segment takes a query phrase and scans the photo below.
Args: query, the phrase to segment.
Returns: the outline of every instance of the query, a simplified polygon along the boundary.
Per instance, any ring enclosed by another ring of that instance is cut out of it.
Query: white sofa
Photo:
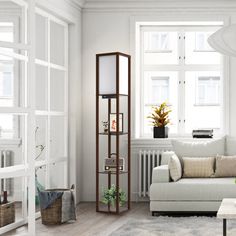
[[[150,210],[153,214],[157,212],[216,212],[218,209],[223,198],[236,198],[236,186],[234,177],[224,178],[182,178],[176,182],[171,182],[168,166],[169,159],[173,152],[168,152],[163,155],[162,165],[153,169],[152,179],[152,183],[150,187]],[[236,139],[230,138],[223,138],[223,139],[197,143],[182,144],[175,141],[173,144],[173,148],[177,156],[199,157],[221,155],[236,155]]]

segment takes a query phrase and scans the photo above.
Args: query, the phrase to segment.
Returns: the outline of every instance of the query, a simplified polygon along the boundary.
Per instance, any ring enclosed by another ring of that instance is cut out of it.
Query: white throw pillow
[[[183,163],[183,177],[188,178],[206,178],[213,177],[214,175],[214,169],[215,161],[215,157],[182,157]]]
[[[162,153],[161,158],[161,165],[168,165],[169,162],[171,157],[175,154],[173,151],[166,151]]]
[[[220,155],[224,155],[225,149],[225,138],[209,141],[197,141],[185,142],[176,140],[172,140],[173,151],[175,152],[175,153],[179,158],[184,157],[214,157],[218,154]]]
[[[176,182],[178,180],[182,177],[182,169],[180,161],[178,157],[174,154],[175,155],[172,155],[169,161],[169,164],[168,164],[170,172],[170,176],[172,180]]]

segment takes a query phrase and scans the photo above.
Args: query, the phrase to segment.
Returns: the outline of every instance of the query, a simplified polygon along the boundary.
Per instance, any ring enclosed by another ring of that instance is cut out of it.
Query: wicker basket
[[[57,199],[48,207],[49,208],[43,209],[41,207],[41,212],[42,224],[47,225],[51,225],[62,224],[61,220],[62,216],[61,207],[62,209],[62,197],[61,197]],[[49,190],[44,190],[47,191],[67,191],[70,189],[47,189]]]
[[[15,220],[15,203],[13,202],[8,202],[10,203],[2,204],[0,206],[0,227],[2,227],[9,224],[13,223]]]

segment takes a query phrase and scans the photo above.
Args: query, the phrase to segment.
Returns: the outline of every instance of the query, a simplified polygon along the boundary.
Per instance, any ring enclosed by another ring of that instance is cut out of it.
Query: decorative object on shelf
[[[152,120],[153,130],[153,138],[168,138],[168,128],[167,126],[170,122],[169,118],[169,114],[171,111],[169,107],[166,102],[164,102],[158,107],[153,107],[153,110],[151,115],[146,118],[148,118]]]
[[[103,193],[103,197],[102,202],[105,204],[111,204],[114,208],[115,204],[117,195],[117,189],[115,185],[111,185],[111,187],[109,188],[104,190]],[[119,206],[121,206],[121,207],[125,205],[126,201],[126,195],[124,191],[120,188],[119,189]]]
[[[115,153],[111,153],[110,157],[109,158],[105,158],[104,163],[104,170],[107,171],[114,171],[115,173],[116,169],[116,155]],[[125,159],[121,157],[119,159],[119,171],[124,171],[125,167]]]
[[[130,146],[131,142],[131,68],[131,59],[130,55],[118,52],[113,52],[109,53],[96,54],[96,211],[100,212],[118,214],[130,209],[131,185],[130,177],[131,152]],[[105,117],[100,115],[100,109],[103,113],[106,111],[103,104],[107,104],[107,110],[106,114],[108,122],[108,133],[100,133],[99,131],[100,117]],[[120,148],[124,146],[121,142],[125,140],[126,150],[127,154],[123,154],[125,150],[122,150],[123,157],[119,156],[121,152]],[[126,193],[121,190],[121,184],[125,184]],[[107,149],[101,148],[99,147],[106,142]],[[106,181],[100,177],[105,175],[107,177]],[[101,141],[99,136],[105,134],[105,135]],[[127,135],[127,139],[121,139],[121,135],[123,137]],[[103,194],[103,187],[108,188]],[[125,165],[126,169],[124,172],[124,163]],[[122,107],[123,114],[120,112]],[[122,174],[122,183],[120,180]],[[105,196],[101,199],[102,194]],[[126,200],[127,204],[123,205]],[[127,195],[127,199],[123,196]],[[105,163],[100,164],[101,161]]]
[[[235,45],[236,39],[236,24],[231,24],[233,25],[225,26],[223,27],[214,33],[208,38],[208,42],[210,46],[218,52],[225,55],[230,56],[236,56],[236,43]]]
[[[117,132],[117,126],[116,113],[110,113],[110,132]],[[123,131],[123,113],[119,113],[119,132],[122,133]]]
[[[108,129],[109,123],[108,121],[102,121],[103,129],[104,133],[108,133]]]
[[[3,201],[0,205],[0,227],[2,227],[15,222],[15,203],[13,202],[9,202],[3,203]],[[7,202],[7,197],[6,196],[4,197]],[[5,192],[6,192],[7,191],[3,191]],[[6,194],[7,195],[6,193],[4,195]]]
[[[203,129],[201,130],[193,130],[192,133],[192,137],[195,138],[213,138],[213,129]]]

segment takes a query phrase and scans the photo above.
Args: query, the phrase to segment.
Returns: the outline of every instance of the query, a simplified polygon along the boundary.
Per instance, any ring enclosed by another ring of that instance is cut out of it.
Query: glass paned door
[[[35,186],[34,182],[35,176],[33,171],[34,165],[34,152],[32,148],[34,145],[34,132],[30,132],[35,128],[34,117],[34,89],[34,52],[32,49],[34,46],[34,40],[32,37],[32,22],[34,22],[34,14],[35,4],[34,0],[30,1],[25,0],[11,1],[0,1],[1,14],[0,17],[0,109],[0,181],[1,195],[3,190],[9,202],[9,208],[15,209],[12,221],[9,221],[7,225],[0,228],[0,234],[15,228],[29,220],[28,231],[29,235],[34,235],[35,231],[34,212],[34,198],[30,198],[35,190]],[[31,40],[31,46],[27,43]]]

